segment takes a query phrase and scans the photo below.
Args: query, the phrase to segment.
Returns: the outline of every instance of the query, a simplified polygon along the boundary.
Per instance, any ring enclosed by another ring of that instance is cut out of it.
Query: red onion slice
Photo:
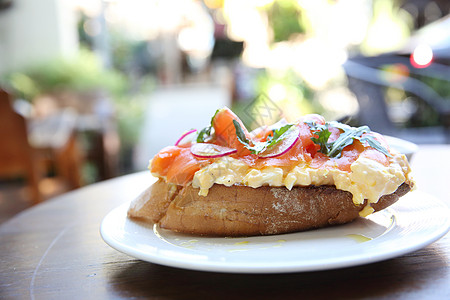
[[[299,139],[300,130],[299,130],[298,126],[294,125],[285,133],[287,133],[286,137],[285,137],[279,142],[258,155],[261,158],[272,158],[280,156],[284,154],[292,148]]]
[[[195,134],[193,134],[197,132],[197,130],[195,129],[191,129],[193,130],[190,130],[185,133],[176,141],[175,146],[184,145],[190,143],[188,142],[192,142],[195,136]]]
[[[237,149],[230,148],[208,143],[196,143],[192,145],[190,149],[192,154],[197,157],[202,158],[216,158],[225,156],[230,155],[237,152]]]

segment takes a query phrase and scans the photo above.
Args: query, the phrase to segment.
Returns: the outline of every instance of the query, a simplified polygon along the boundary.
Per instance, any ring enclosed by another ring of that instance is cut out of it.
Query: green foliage
[[[419,76],[421,77],[417,78],[429,86],[431,88],[439,95],[444,98],[449,99],[450,99],[450,83],[448,79],[446,80],[434,77]]]
[[[63,90],[68,90],[76,92],[82,92],[102,89],[107,91],[113,95],[121,95],[126,89],[126,81],[122,75],[112,70],[105,70],[97,56],[92,52],[85,49],[81,49],[78,55],[72,59],[64,58],[59,58],[32,66],[20,71],[11,73],[6,76],[6,80],[18,96],[30,101],[35,97],[41,94],[57,92]]]
[[[269,72],[261,73],[257,80],[257,90],[258,94],[262,94],[270,96],[271,90],[274,86],[282,86],[285,92],[285,97],[282,99],[272,99],[283,112],[284,114],[289,115],[289,110],[294,110],[302,114],[315,113],[321,113],[323,110],[319,103],[314,101],[314,92],[301,77],[292,70],[288,70],[280,74],[273,74]]]
[[[284,86],[286,90],[286,99],[297,99],[301,102],[301,99],[311,99],[315,93],[300,76],[295,72],[291,68],[287,70],[282,72],[273,72],[267,71],[263,72],[258,76],[257,81],[257,88],[262,92],[268,94],[270,89],[276,84],[280,84]]]
[[[269,8],[268,11],[270,27],[272,28],[274,37],[273,35],[274,42],[287,41],[293,34],[300,33],[304,33],[306,28],[303,28],[301,20],[301,12],[299,7],[296,1],[290,0],[279,0],[274,2]]]
[[[118,132],[121,142],[122,152],[132,148],[137,142],[142,125],[147,102],[147,95],[155,86],[154,78],[150,76],[141,77],[138,83],[138,89],[132,94],[127,79],[121,71],[104,69],[99,59],[91,50],[81,49],[78,55],[70,59],[59,58],[8,74],[4,79],[18,97],[31,101],[37,96],[44,94],[56,94],[61,91],[68,91],[81,94],[102,89],[111,97],[114,106]],[[84,172],[88,180],[94,180],[96,175],[91,166],[87,166]]]
[[[126,101],[116,101],[117,117],[118,126],[118,130],[121,141],[122,147],[131,147],[137,142],[144,118],[145,107],[147,103],[144,97],[134,97],[133,99],[129,99]]]
[[[127,148],[132,148],[138,140],[144,119],[145,115],[145,111],[148,105],[148,95],[155,86],[154,78],[150,77],[143,78],[141,83],[143,87],[141,89],[138,94],[131,95],[127,94],[120,97],[116,97],[114,102],[116,110],[116,116],[118,124],[118,130],[121,141],[122,147]]]

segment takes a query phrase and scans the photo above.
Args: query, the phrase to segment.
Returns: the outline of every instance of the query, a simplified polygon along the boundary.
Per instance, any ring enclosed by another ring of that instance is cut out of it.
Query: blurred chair
[[[35,203],[41,202],[42,197],[39,191],[39,185],[37,166],[35,159],[35,154],[28,141],[27,128],[25,119],[13,110],[11,104],[11,96],[5,91],[0,88],[0,137],[2,140],[2,145],[0,148],[0,178],[20,176],[25,176],[30,189],[32,201]]]
[[[58,123],[63,124],[58,133],[56,130],[53,134],[64,138],[64,132],[71,133],[66,129],[72,129],[76,131],[78,139],[82,142],[83,160],[87,165],[92,166],[95,174],[91,174],[90,181],[106,180],[114,177],[119,174],[119,163],[120,141],[117,129],[117,123],[114,105],[112,100],[107,93],[101,90],[97,90],[81,93],[68,90],[48,95],[42,95],[36,102],[35,108],[39,107],[50,108],[49,110],[55,109],[60,112],[54,117],[52,112],[46,114],[55,120],[47,120],[47,124]],[[76,120],[70,116],[76,115]]]
[[[347,61],[343,66],[347,76],[349,88],[355,95],[358,100],[360,108],[357,118],[360,124],[367,124],[374,130],[387,134],[410,140],[417,143],[450,143],[450,99],[444,99],[440,96],[430,87],[421,81],[410,76],[406,76],[401,74],[396,74],[380,69],[384,65],[407,62],[399,57],[391,56],[372,58],[360,58]],[[412,128],[398,129],[389,117],[388,110],[383,89],[390,87],[400,89],[415,97],[421,104],[429,107],[437,113],[441,127],[432,127]],[[450,72],[450,68],[447,68],[446,72]],[[429,74],[431,70],[426,70]]]
[[[53,193],[53,191],[43,191],[40,184],[50,175],[55,180],[52,189],[61,192],[76,188],[81,187],[81,167],[82,157],[77,145],[75,133],[75,113],[70,110],[63,110],[45,118],[34,120],[27,119],[15,112],[11,105],[12,97],[5,91],[0,89],[0,136],[3,142],[0,148],[0,177],[13,177],[24,176],[30,188],[32,201],[36,204],[44,199],[43,194]]]
[[[58,178],[62,179],[62,183],[67,185],[67,189],[73,189],[82,186],[81,173],[82,156],[78,146],[75,132],[77,115],[72,109],[67,108],[41,119],[28,119],[28,140],[35,153],[40,164],[40,168],[45,175],[52,173]]]

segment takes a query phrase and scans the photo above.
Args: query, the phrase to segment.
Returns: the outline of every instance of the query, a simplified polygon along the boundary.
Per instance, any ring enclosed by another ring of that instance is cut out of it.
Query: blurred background
[[[355,125],[368,124],[373,130],[421,144],[450,143],[450,2],[421,0],[137,0],[0,0],[0,222],[24,208],[63,192],[103,180],[146,169],[149,160],[160,148],[174,143],[186,129],[206,127],[216,109],[225,105],[233,109],[251,129],[264,122],[271,123],[282,117],[292,121],[302,114],[321,113],[329,120],[339,120]]]

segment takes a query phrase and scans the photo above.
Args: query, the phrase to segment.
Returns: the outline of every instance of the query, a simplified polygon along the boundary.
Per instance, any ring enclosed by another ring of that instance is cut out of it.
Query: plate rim
[[[424,238],[413,244],[407,244],[389,251],[384,251],[373,254],[367,253],[343,256],[337,261],[335,257],[330,261],[323,259],[319,259],[320,263],[313,261],[295,260],[287,261],[283,264],[279,262],[272,265],[266,261],[263,265],[259,263],[247,264],[243,267],[234,262],[227,261],[221,262],[216,260],[212,261],[208,260],[192,262],[188,260],[178,259],[162,255],[158,255],[158,251],[153,253],[143,252],[113,238],[106,223],[116,214],[124,211],[126,214],[121,216],[125,223],[127,220],[126,211],[131,201],[127,201],[110,211],[103,219],[100,226],[100,234],[105,243],[114,249],[125,254],[143,261],[176,268],[201,271],[228,273],[237,273],[258,274],[304,272],[329,270],[362,265],[381,261],[401,256],[421,249],[433,243],[443,237],[450,230],[450,217],[443,220],[440,226],[435,228],[431,236]],[[432,201],[434,205],[448,211],[448,206],[440,200],[430,195],[420,191],[417,190],[410,192],[416,195],[422,194]],[[152,229],[145,228],[149,233],[162,242]],[[182,253],[186,253],[187,249],[182,249],[181,246],[178,250]],[[376,238],[379,242],[383,242],[381,236]],[[395,211],[395,204],[389,208]],[[313,231],[306,231],[310,233]]]

